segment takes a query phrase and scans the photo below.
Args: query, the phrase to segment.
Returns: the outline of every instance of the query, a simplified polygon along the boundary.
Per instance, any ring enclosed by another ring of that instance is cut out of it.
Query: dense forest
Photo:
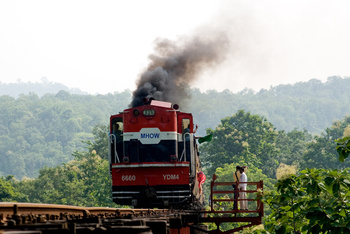
[[[16,99],[8,96],[0,96],[0,106],[1,110],[0,117],[0,159],[2,162],[0,165],[0,175],[13,175],[17,178],[28,177],[36,177],[40,168],[47,166],[54,166],[72,159],[72,152],[84,149],[84,141],[92,140],[92,131],[93,127],[100,123],[107,124],[110,115],[126,108],[130,98],[129,92],[115,94],[94,96],[92,95],[73,95],[65,91],[60,91],[56,94],[47,94],[40,98],[34,93],[23,95]]]
[[[0,96],[1,117],[0,126],[0,161],[0,176],[14,175],[18,179],[25,177],[33,178],[38,176],[39,169],[45,166],[55,166],[73,159],[72,155],[74,151],[80,151],[84,149],[84,142],[92,139],[92,129],[97,125],[108,125],[109,116],[127,108],[130,103],[132,93],[128,90],[105,95],[87,95],[73,94],[62,90],[54,94],[46,94],[40,97],[36,93],[23,94],[16,98],[5,95]],[[227,90],[220,92],[212,90],[203,93],[196,89],[190,89],[191,97],[181,109],[193,113],[196,122],[199,126],[198,135],[204,135],[207,129],[216,127],[222,119],[235,114],[238,110],[242,110],[265,117],[276,129],[291,132],[295,129],[302,131],[306,134],[319,135],[335,121],[342,119],[350,113],[350,84],[350,78],[330,77],[326,83],[314,79],[307,82],[302,82],[291,85],[281,85],[255,93],[250,90],[245,90],[239,93],[233,93]]]
[[[227,90],[221,92],[217,92],[212,90],[202,93],[198,90],[192,90],[192,98],[189,106],[191,111],[204,125],[204,129],[215,126],[219,123],[221,118],[230,116],[238,110],[243,109],[252,113],[264,116],[279,130],[284,130],[288,132],[296,128],[301,130],[305,129],[312,134],[319,134],[334,121],[339,120],[350,113],[350,101],[349,96],[350,78],[333,77],[329,77],[327,82],[323,83],[319,80],[313,79],[307,82],[301,82],[291,85],[281,85],[257,92],[247,89],[237,93],[233,93]]]
[[[255,93],[250,90],[246,90],[239,93],[208,91],[203,93],[196,89],[191,90],[192,98],[183,109],[193,113],[200,128],[198,134],[213,134],[213,140],[199,145],[204,172],[208,175],[204,190],[208,193],[209,176],[215,173],[220,181],[232,181],[232,173],[237,164],[248,166],[248,180],[253,181],[264,180],[265,228],[273,233],[310,232],[314,233],[343,232],[350,231],[349,205],[350,193],[349,159],[350,147],[350,133],[349,96],[350,78],[331,77],[324,83],[317,80],[289,85],[282,85]],[[81,95],[60,91],[55,94],[46,94],[41,97],[33,93],[22,95],[16,98],[5,95],[1,96],[0,149],[0,201],[35,202],[65,204],[85,206],[116,206],[111,199],[111,190],[107,156],[107,136],[109,116],[128,107],[131,97],[130,91],[105,95]],[[343,137],[340,147],[335,140]],[[222,229],[231,229],[233,223]]]

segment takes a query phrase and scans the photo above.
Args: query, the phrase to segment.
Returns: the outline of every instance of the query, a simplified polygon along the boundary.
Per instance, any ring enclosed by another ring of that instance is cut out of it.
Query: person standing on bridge
[[[198,185],[199,187],[199,192],[201,195],[202,191],[202,184],[205,182],[206,178],[205,174],[201,171],[197,174]]]
[[[241,174],[240,177],[240,185],[239,183],[238,187],[240,191],[239,193],[240,199],[247,199],[246,192],[245,192],[247,187],[247,183],[246,183],[248,179],[247,180],[247,175],[245,173],[245,167],[240,167],[239,170]],[[247,200],[240,200],[240,209],[243,210],[248,210],[248,204]]]
[[[233,173],[234,184],[233,182],[232,186],[234,190],[234,199],[235,199],[234,201],[233,210],[236,210],[238,208],[237,205],[237,200],[235,200],[239,197],[238,188],[238,184],[241,174],[239,168],[240,170],[240,166],[236,166],[236,171],[234,172]]]

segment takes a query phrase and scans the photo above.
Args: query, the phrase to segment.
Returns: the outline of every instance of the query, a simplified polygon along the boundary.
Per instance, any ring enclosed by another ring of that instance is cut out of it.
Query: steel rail
[[[142,209],[120,208],[98,207],[82,207],[66,205],[52,204],[29,203],[5,202],[0,202],[0,214],[4,217],[17,214],[24,215],[37,215],[42,214],[59,215],[61,214],[81,216],[106,214],[118,216],[125,216],[130,215],[137,216],[154,215],[152,216],[169,214],[169,210],[165,209]]]

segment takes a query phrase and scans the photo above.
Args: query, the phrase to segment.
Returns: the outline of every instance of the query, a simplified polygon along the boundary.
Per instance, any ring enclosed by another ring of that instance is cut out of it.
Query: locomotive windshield
[[[113,120],[112,129],[112,135],[113,133],[116,137],[116,142],[118,143],[122,143],[123,139],[122,138],[123,128],[123,124],[122,119],[116,118]]]
[[[174,142],[165,140],[161,141],[157,144],[143,144],[136,140],[131,140],[130,142],[126,142],[124,143],[125,151],[125,155],[129,155],[130,159],[130,162],[169,162],[170,160],[171,155],[176,155],[176,146]]]
[[[110,136],[111,146],[110,144],[111,152],[112,152],[110,157],[113,163],[118,162],[122,159],[123,153],[123,127],[124,127],[123,123],[123,119],[118,117],[119,118],[113,118],[111,122],[111,129]]]

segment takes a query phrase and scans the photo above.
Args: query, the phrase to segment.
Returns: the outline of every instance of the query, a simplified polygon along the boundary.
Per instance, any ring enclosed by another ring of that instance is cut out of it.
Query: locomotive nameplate
[[[157,128],[142,128],[140,131],[140,142],[143,144],[158,144],[161,140],[161,133],[159,129]]]

